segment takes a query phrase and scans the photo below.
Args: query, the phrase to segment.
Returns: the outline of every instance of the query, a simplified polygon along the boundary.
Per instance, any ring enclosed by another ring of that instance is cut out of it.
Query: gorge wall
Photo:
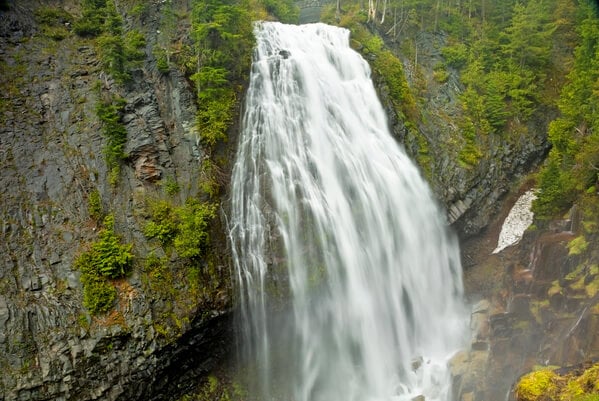
[[[42,17],[50,10],[63,10],[74,18],[81,15],[80,1],[3,1],[0,13],[0,187],[0,369],[0,400],[83,399],[118,400],[174,399],[194,388],[198,380],[226,360],[233,344],[233,327],[229,313],[232,303],[224,223],[217,217],[210,226],[211,241],[204,256],[187,259],[144,234],[153,206],[164,201],[171,209],[185,204],[188,198],[212,199],[201,187],[208,153],[196,136],[197,99],[193,83],[177,68],[161,71],[155,51],[166,2],[115,2],[127,30],[139,29],[145,38],[142,61],[131,71],[131,79],[122,86],[103,70],[96,41],[72,33],[72,20],[63,16],[51,24]],[[547,123],[558,113],[554,107],[544,105],[522,124],[527,134],[516,137],[489,136],[486,151],[474,166],[460,162],[454,141],[460,128],[455,122],[462,112],[457,101],[464,89],[454,68],[441,83],[435,75],[443,56],[440,49],[448,38],[441,32],[413,32],[418,58],[401,51],[400,46],[380,28],[380,34],[400,58],[410,87],[421,92],[421,119],[411,128],[393,104],[393,95],[384,71],[374,69],[374,78],[395,135],[415,160],[422,157],[423,137],[428,146],[423,171],[464,242],[463,256],[468,293],[473,304],[474,341],[470,350],[456,358],[454,371],[459,400],[503,399],[515,377],[547,359],[553,364],[570,364],[599,353],[593,333],[597,326],[596,302],[597,250],[593,243],[583,255],[569,255],[568,243],[580,230],[574,213],[570,221],[550,224],[528,233],[520,245],[492,257],[498,219],[524,177],[542,161],[548,150]],[[103,228],[91,207],[94,192],[99,195],[101,213],[114,215],[116,235],[133,247],[134,263],[128,276],[111,281],[118,295],[111,312],[93,316],[84,307],[83,287],[75,260],[96,241]],[[104,157],[105,141],[97,109],[102,93],[119,94],[125,101],[119,117],[127,132],[124,159],[115,185]],[[176,37],[185,45],[190,31],[190,1],[172,1],[177,14]],[[235,139],[232,131],[223,158],[230,157]],[[365,54],[371,63],[378,56]]]

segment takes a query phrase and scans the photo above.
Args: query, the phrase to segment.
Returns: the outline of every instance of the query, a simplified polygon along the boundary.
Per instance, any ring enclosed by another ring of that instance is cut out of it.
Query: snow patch
[[[507,247],[516,244],[522,237],[525,230],[532,224],[534,215],[531,209],[533,200],[536,199],[535,191],[531,189],[520,196],[510,211],[503,224],[499,235],[497,247],[495,249],[492,253],[494,254],[498,253]]]

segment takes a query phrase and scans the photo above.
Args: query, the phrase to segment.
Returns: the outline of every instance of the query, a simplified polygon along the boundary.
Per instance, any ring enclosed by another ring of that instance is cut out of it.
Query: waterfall
[[[255,26],[256,46],[232,182],[230,233],[239,298],[244,366],[254,384],[252,397],[261,401],[339,401],[410,400],[422,394],[427,401],[451,399],[447,359],[460,347],[464,329],[461,272],[458,247],[418,170],[389,134],[386,118],[371,81],[368,63],[349,47],[349,30],[320,24],[294,26],[262,21]]]

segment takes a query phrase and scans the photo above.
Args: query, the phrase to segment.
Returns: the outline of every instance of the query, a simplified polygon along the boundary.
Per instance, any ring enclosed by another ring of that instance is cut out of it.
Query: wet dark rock
[[[110,185],[103,150],[105,143],[96,113],[97,92],[93,84],[101,82],[104,90],[115,90],[115,83],[102,71],[94,48],[73,35],[53,44],[57,48],[49,56],[46,42],[38,37],[33,11],[43,3],[26,0],[11,3],[11,12],[0,12],[0,48],[9,73],[17,78],[0,131],[0,186],[5,189],[0,198],[0,400],[153,400],[175,398],[209,371],[231,350],[231,327],[227,295],[213,306],[213,313],[202,315],[200,305],[190,306],[188,310],[172,312],[172,320],[181,319],[181,333],[168,338],[156,329],[157,324],[176,325],[162,317],[168,302],[157,301],[137,271],[116,283],[119,299],[114,311],[105,316],[91,317],[82,306],[82,285],[73,263],[79,253],[97,237],[98,223],[90,218],[88,207],[89,194],[97,189],[106,211],[114,213],[118,232],[126,242],[134,243],[134,252],[140,262],[154,248],[142,234],[144,221],[139,212],[146,200],[164,194],[159,181],[165,177],[176,179],[185,197],[196,193],[199,163],[203,154],[193,130],[196,112],[193,89],[177,70],[164,77],[152,68],[135,70],[133,82],[119,89],[126,102],[123,121],[127,130],[126,159],[116,188]],[[158,13],[160,5],[150,3],[151,12]],[[189,290],[177,282],[175,291]],[[156,39],[150,35],[145,39],[150,43]]]

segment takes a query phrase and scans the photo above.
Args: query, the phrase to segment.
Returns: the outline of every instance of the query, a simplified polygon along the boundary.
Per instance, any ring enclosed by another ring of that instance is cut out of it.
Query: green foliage
[[[130,70],[139,66],[141,60],[145,59],[145,54],[142,50],[145,45],[145,39],[141,33],[134,30],[123,34],[123,21],[117,11],[113,0],[88,0],[83,2],[83,17],[74,23],[74,30],[78,35],[86,37],[97,37],[98,48],[103,67],[119,83],[126,82],[130,77]]]
[[[446,65],[442,63],[437,63],[439,64],[435,65],[433,75],[435,80],[440,83],[446,83],[449,77],[449,73],[447,70]]]
[[[530,373],[521,377],[516,386],[515,392],[517,401],[539,401],[548,400],[571,401],[593,401],[599,399],[599,364],[595,364],[582,370],[577,369],[562,376],[557,375],[551,368],[544,368]]]
[[[95,37],[104,31],[104,24],[107,17],[107,0],[85,0],[81,2],[83,7],[82,17],[74,23],[74,30],[76,34],[85,37]]]
[[[122,37],[108,34],[98,37],[98,43],[100,49],[101,49],[100,53],[101,59],[104,69],[108,72],[119,82],[123,82],[128,79],[128,72],[125,68],[126,60],[123,40]]]
[[[466,65],[468,60],[468,47],[463,43],[458,43],[451,46],[447,46],[442,49],[442,54],[445,59],[447,64],[453,68],[460,69]]]
[[[93,315],[104,313],[110,311],[113,307],[117,295],[116,290],[110,281],[104,278],[86,274],[81,276],[81,280],[83,285],[83,306]]]
[[[111,309],[116,297],[116,291],[109,279],[123,277],[131,266],[133,259],[131,251],[133,245],[123,245],[114,231],[114,218],[111,214],[104,219],[104,228],[100,230],[98,240],[92,244],[89,250],[79,255],[75,262],[75,267],[81,271],[81,281],[84,287],[84,306],[93,314],[102,313]]]
[[[298,6],[291,0],[261,0],[262,4],[268,13],[273,16],[278,20],[284,23],[298,23],[299,19],[299,15],[300,11]]]
[[[241,90],[240,83],[245,80],[250,66],[251,52],[254,45],[251,8],[247,0],[237,0],[228,4],[215,0],[194,1],[192,16],[192,37],[194,41],[194,59],[197,60],[191,79],[195,82],[198,94],[198,111],[197,122],[201,140],[211,149],[218,141],[226,139],[227,129],[231,126],[238,103],[237,93]]]
[[[145,54],[144,50],[146,43],[144,35],[140,32],[136,30],[132,30],[127,32],[124,36],[124,49],[125,55],[126,65],[129,69],[133,68],[137,68],[141,66],[141,62],[145,59]]]
[[[35,16],[36,20],[41,27],[42,34],[56,40],[61,40],[65,38],[70,34],[66,27],[66,24],[70,24],[73,20],[73,17],[63,9],[58,7],[41,7],[35,10]]]
[[[208,231],[208,224],[216,215],[216,209],[214,205],[189,200],[184,207],[180,208],[177,212],[179,222],[178,233],[174,240],[174,245],[177,252],[181,257],[193,257],[200,256],[208,243],[209,238]]]
[[[576,396],[572,401],[599,401],[599,393],[597,394],[589,394]]]
[[[200,202],[189,198],[184,205],[176,207],[165,201],[157,201],[149,204],[150,220],[144,227],[144,235],[149,238],[157,238],[163,246],[173,246],[179,256],[186,258],[200,257],[208,244],[209,238],[208,230],[210,221],[216,216],[216,205]]]
[[[580,6],[582,19],[578,25],[580,43],[575,52],[574,66],[568,76],[568,83],[563,87],[559,102],[561,117],[552,122],[549,128],[549,139],[553,146],[546,164],[539,175],[540,196],[533,206],[535,212],[541,218],[548,218],[567,209],[577,199],[583,202],[597,202],[596,192],[588,189],[598,186],[599,180],[599,109],[595,108],[599,101],[599,40],[599,19],[592,4],[583,2]]]
[[[101,219],[104,213],[101,197],[99,192],[96,188],[89,193],[88,199],[88,210],[91,218],[97,221]]]
[[[96,106],[96,113],[102,124],[102,132],[107,141],[104,150],[105,160],[110,173],[110,177],[109,181],[115,186],[120,172],[120,163],[126,156],[124,152],[124,147],[127,140],[127,131],[121,120],[122,116],[122,112],[126,103],[124,99],[116,96],[111,96],[99,101]]]
[[[178,232],[178,223],[175,209],[168,201],[159,201],[150,203],[149,208],[151,219],[145,226],[143,231],[145,236],[149,238],[156,238],[164,245],[171,244]]]
[[[227,401],[247,399],[247,392],[237,383],[228,383],[222,380],[219,380],[216,376],[210,375],[204,383],[203,383],[195,394],[187,394],[178,399],[178,401],[209,401],[216,400]]]
[[[536,198],[533,202],[533,209],[538,218],[543,219],[550,218],[562,212],[569,207],[575,198],[569,172],[561,170],[556,158],[554,149],[549,154],[548,162],[539,174],[539,191]]]
[[[180,192],[180,187],[178,183],[175,179],[171,177],[167,177],[163,184],[164,190],[167,195],[171,196],[175,195]]]
[[[474,125],[470,119],[466,117],[464,120],[460,121],[459,127],[460,127],[464,141],[458,156],[459,160],[463,167],[475,166],[483,156],[482,152],[476,142],[476,138],[477,138]]]
[[[108,215],[104,221],[105,228],[99,232],[99,240],[92,244],[91,253],[92,257],[91,261],[93,270],[100,275],[109,278],[114,278],[123,277],[131,265],[133,258],[131,251],[133,245],[122,245],[119,238],[114,232],[114,216]]]
[[[153,54],[156,59],[156,65],[158,69],[160,72],[165,74],[169,72],[170,71],[169,58],[167,52],[168,51],[163,48],[159,47],[155,47],[153,50]]]
[[[104,221],[104,227],[99,233],[99,239],[91,245],[90,256],[90,264],[87,269],[97,275],[109,278],[116,278],[123,277],[130,267],[134,256],[131,253],[132,245],[122,245],[119,238],[114,231],[114,217],[111,215],[107,215]]]
[[[586,250],[588,246],[588,242],[586,241],[585,237],[581,235],[575,238],[568,243],[567,246],[569,250],[569,255],[578,255],[582,253]]]
[[[201,165],[200,184],[199,182],[200,189],[210,197],[213,198],[219,193],[221,186],[217,180],[217,175],[218,167],[213,161],[209,159],[204,159]]]

